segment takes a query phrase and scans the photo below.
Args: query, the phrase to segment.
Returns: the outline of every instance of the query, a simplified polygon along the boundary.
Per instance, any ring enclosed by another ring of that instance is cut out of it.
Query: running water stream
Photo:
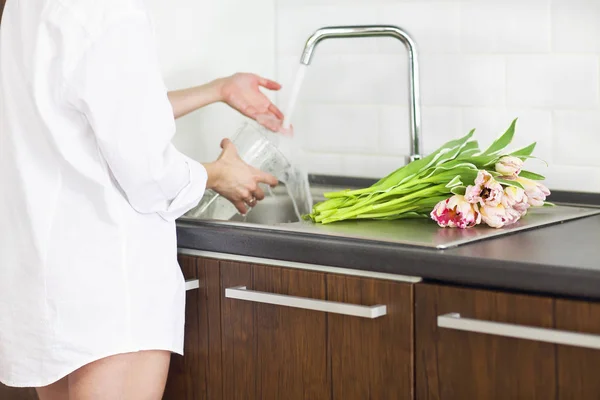
[[[307,172],[303,167],[299,165],[295,156],[299,150],[296,136],[280,140],[280,150],[287,156],[291,166],[283,182],[292,201],[297,216],[300,221],[303,215],[308,214],[312,211],[313,204]],[[298,68],[287,107],[285,111],[284,129],[289,129],[306,72],[308,66],[301,63]]]

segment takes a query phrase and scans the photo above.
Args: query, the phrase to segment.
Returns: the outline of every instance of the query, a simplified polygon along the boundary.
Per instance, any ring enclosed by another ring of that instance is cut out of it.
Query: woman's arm
[[[175,119],[179,118],[210,104],[223,101],[222,88],[224,79],[218,79],[203,85],[185,89],[172,91],[167,94],[172,106]]]
[[[229,77],[221,78],[200,86],[168,92],[168,97],[173,109],[174,117],[179,118],[207,105],[218,102],[223,102],[244,115],[255,120],[260,124],[273,131],[281,131],[284,117],[282,113],[261,91],[261,87],[270,90],[279,90],[282,86],[278,83],[251,73],[237,73]]]

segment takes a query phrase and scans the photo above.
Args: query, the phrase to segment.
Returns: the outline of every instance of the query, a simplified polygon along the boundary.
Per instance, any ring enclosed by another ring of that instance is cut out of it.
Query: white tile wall
[[[275,0],[276,72],[285,89],[291,86],[304,42],[313,31],[322,26],[344,24],[395,24],[409,31],[417,42],[421,63],[423,137],[425,150],[431,151],[444,142],[476,128],[481,146],[487,145],[508,126],[513,118],[519,117],[514,148],[537,141],[537,155],[550,164],[536,163],[530,167],[547,176],[547,182],[551,188],[600,192],[600,0],[438,0]],[[293,123],[303,149],[303,159],[310,172],[373,177],[379,177],[402,165],[408,150],[408,93],[406,51],[401,43],[390,39],[346,40],[325,42],[319,47],[307,75]],[[285,90],[276,99],[284,107],[289,93]]]
[[[159,42],[160,60],[167,86],[171,89],[182,88],[202,84],[215,78],[241,71],[253,72],[269,77],[275,77],[275,0],[230,0],[226,1],[212,0],[208,1],[186,0],[147,0],[148,4],[157,27],[157,35]],[[220,152],[219,143],[222,138],[231,136],[239,127],[244,119],[240,114],[223,105],[219,104],[211,106],[177,120],[177,132],[174,142],[179,149],[191,157],[201,161],[213,160]]]

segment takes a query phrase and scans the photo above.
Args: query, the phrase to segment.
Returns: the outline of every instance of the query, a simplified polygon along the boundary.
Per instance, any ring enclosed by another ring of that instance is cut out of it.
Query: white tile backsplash
[[[190,0],[176,0],[177,5],[159,0],[149,0],[157,22],[161,61],[168,86],[174,88],[194,85],[237,71],[255,72],[278,80],[285,87],[274,97],[284,112],[305,41],[317,28],[333,25],[362,24],[395,24],[409,32],[416,41],[419,60],[422,103],[422,129],[424,152],[431,152],[444,142],[475,129],[482,148],[505,129],[515,117],[519,119],[514,147],[538,142],[536,154],[550,165],[535,164],[535,169],[546,175],[548,183],[552,188],[600,192],[600,159],[596,154],[600,142],[600,0],[255,0],[251,2],[241,0],[198,2]],[[301,160],[312,173],[379,177],[404,164],[409,150],[408,75],[407,50],[401,43],[390,38],[328,40],[320,44],[307,74],[293,121],[301,148]],[[243,120],[239,114],[221,103],[179,119],[175,145],[194,158],[205,161],[217,157],[219,139],[231,135]]]
[[[245,0],[211,1],[181,0],[166,1],[162,0],[147,0],[148,6],[156,25],[160,62],[164,78],[169,89],[176,89],[199,85],[214,79],[240,71],[256,73],[270,78],[275,78],[275,0],[254,0],[250,2]],[[200,161],[212,161],[220,154],[220,139],[233,135],[245,119],[237,112],[222,104],[215,104],[177,120],[177,133],[174,139],[175,146],[190,157]]]
[[[550,51],[550,9],[548,1],[537,1],[525,0],[520,2],[485,1],[474,3],[463,3],[461,17],[461,47],[464,52],[471,53],[544,53]]]
[[[276,43],[278,56],[293,55],[298,61],[306,41],[312,33],[318,29],[328,25],[352,25],[370,23],[374,24],[383,22],[378,17],[377,9],[365,4],[346,5],[343,13],[339,13],[339,7],[328,5],[304,5],[300,7],[281,4],[279,8],[276,22],[277,28]],[[355,53],[377,53],[377,39],[369,38],[363,38],[355,41],[337,40],[324,41],[319,47],[318,52],[324,54]]]
[[[553,150],[552,112],[545,110],[525,110],[516,108],[508,109],[482,108],[470,108],[463,110],[463,129],[466,133],[472,129],[476,129],[476,135],[479,141],[480,148],[484,149],[488,146],[508,128],[513,119],[517,118],[516,131],[515,137],[509,148],[516,149],[524,147],[536,142],[535,156],[549,163],[554,163]],[[546,166],[536,160],[528,160],[535,170],[546,170]]]
[[[525,56],[509,56],[507,68],[508,100],[510,106],[579,109],[599,109],[599,81],[598,77],[599,65],[597,55],[527,55]]]
[[[394,2],[390,1],[382,3],[379,7],[371,5],[370,9],[379,11],[379,20],[385,24],[398,25],[412,36],[418,39],[418,50],[420,54],[435,53],[458,53],[460,44],[459,29],[460,25],[459,2],[441,1],[400,1]],[[394,38],[383,38],[376,41],[381,52],[396,54],[405,54],[403,44]]]
[[[506,66],[504,57],[493,55],[423,55],[421,59],[421,72],[422,104],[430,106],[504,106],[506,101]]]
[[[408,66],[406,57],[398,55],[376,54],[366,56],[341,54],[330,55],[320,51],[314,58],[306,73],[299,100],[301,102],[312,102],[357,105],[378,104],[401,104],[408,105]],[[294,78],[299,65],[299,57],[286,56],[279,59],[278,72],[279,78],[289,90],[292,86]],[[288,90],[283,90],[278,100],[281,105],[286,105],[290,94]]]
[[[552,13],[552,50],[561,53],[600,53],[600,2],[593,0],[553,0],[551,9]]]
[[[380,145],[379,152],[381,155],[402,156],[409,154],[410,150],[410,120],[408,107],[398,106],[380,107]],[[464,134],[462,126],[462,116],[460,108],[438,107],[424,107],[422,110],[422,131],[429,133],[423,139],[423,147],[426,152],[434,151],[446,142]]]
[[[379,129],[378,111],[376,106],[357,106],[322,104],[311,104],[303,107],[303,114],[307,117],[294,126],[295,136],[304,138],[304,148],[311,152],[340,153],[377,154]]]
[[[327,25],[379,23],[397,25],[409,32],[417,43],[422,101],[422,130],[424,151],[429,153],[445,142],[475,128],[481,148],[488,145],[518,117],[517,132],[513,148],[537,142],[536,155],[550,164],[530,160],[531,168],[545,175],[552,188],[600,192],[600,159],[596,154],[600,144],[600,0],[276,0],[277,75],[284,85],[291,86],[304,42],[315,29]],[[405,47],[394,39],[379,38],[363,40],[345,39],[319,45],[306,79],[299,102],[300,111],[293,118],[294,124],[309,141],[304,143],[310,172],[360,176],[381,177],[403,164],[409,151],[408,66]],[[289,93],[285,90],[277,97],[281,107],[285,106]]]
[[[600,114],[596,111],[556,111],[554,114],[554,142],[555,146],[554,151],[556,160],[559,164],[586,167],[584,166],[600,167],[600,146],[598,146],[600,133]]]

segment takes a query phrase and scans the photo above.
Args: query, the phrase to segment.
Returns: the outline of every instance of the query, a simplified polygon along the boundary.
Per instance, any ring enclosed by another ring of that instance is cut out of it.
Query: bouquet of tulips
[[[353,219],[382,219],[431,218],[442,227],[470,228],[482,223],[495,228],[499,228],[515,223],[526,214],[529,208],[550,205],[545,199],[551,192],[540,182],[546,178],[538,174],[523,170],[523,163],[532,156],[536,143],[511,152],[503,152],[513,139],[517,120],[515,118],[505,133],[498,138],[484,151],[480,151],[478,142],[472,139],[475,129],[462,138],[450,141],[428,156],[410,163],[398,169],[368,188],[325,193],[326,201],[315,204],[311,214],[304,216],[305,219],[324,224]]]

